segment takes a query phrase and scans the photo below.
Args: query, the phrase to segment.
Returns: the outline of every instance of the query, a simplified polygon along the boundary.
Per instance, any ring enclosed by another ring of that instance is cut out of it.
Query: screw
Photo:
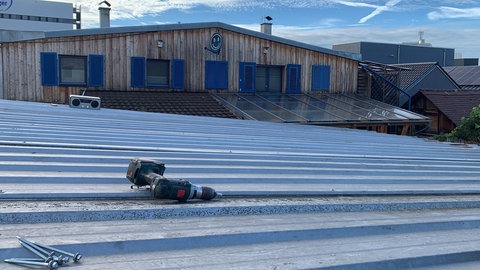
[[[45,266],[49,268],[50,269],[56,269],[58,268],[58,264],[56,261],[40,262],[29,260],[20,260],[16,258],[11,258],[13,259],[6,259],[3,261],[7,263],[18,264],[28,265],[41,266]]]
[[[21,236],[16,236],[24,247],[30,250],[47,261],[51,260],[55,261],[60,265],[68,263],[70,259],[69,257],[65,257],[61,255],[59,256],[55,256],[54,252],[50,252],[40,247],[37,243],[29,241]],[[35,251],[42,253],[42,255],[41,255]]]
[[[23,242],[20,242],[20,243],[23,247],[27,249],[41,258],[46,262],[51,260],[51,257],[45,255],[39,251],[27,244]]]
[[[82,259],[82,255],[78,253],[78,252],[74,254],[69,252],[65,251],[49,246],[39,243],[37,243],[33,241],[29,241],[24,238],[20,236],[16,236],[19,240],[28,242],[41,248],[42,248],[55,252],[68,256],[72,257],[74,262],[76,262]]]
[[[35,261],[44,262],[44,260],[40,258],[13,258],[10,260],[26,261]]]

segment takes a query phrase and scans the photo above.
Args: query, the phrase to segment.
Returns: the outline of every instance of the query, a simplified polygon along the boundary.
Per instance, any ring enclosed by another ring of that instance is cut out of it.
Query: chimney
[[[110,10],[111,10],[110,6],[111,6],[109,2],[105,1],[104,1],[99,4],[100,28],[109,28],[110,26]],[[102,4],[104,4],[107,6],[102,6]]]
[[[273,18],[269,16],[265,16],[267,17],[264,17],[264,21],[265,22],[261,23],[261,32],[265,34],[272,35],[272,25],[271,20],[272,22]],[[266,23],[265,21],[266,19]]]
[[[265,22],[261,24],[261,32],[269,35],[272,35],[272,23],[267,23]]]

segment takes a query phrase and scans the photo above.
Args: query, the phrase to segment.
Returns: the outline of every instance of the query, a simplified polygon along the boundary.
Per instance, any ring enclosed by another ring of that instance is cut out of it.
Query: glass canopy
[[[310,124],[323,124],[327,125],[344,124],[396,124],[401,125],[405,124],[428,123],[429,119],[424,116],[384,103],[358,95],[350,94],[321,94],[317,95],[303,94],[292,94],[258,93],[254,94],[238,93],[218,93],[214,95],[218,101],[237,113],[242,115],[246,118],[264,121],[283,122],[294,122]]]

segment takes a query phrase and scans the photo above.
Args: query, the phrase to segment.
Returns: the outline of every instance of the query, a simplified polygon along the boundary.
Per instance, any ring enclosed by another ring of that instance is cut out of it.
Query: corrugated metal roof
[[[330,267],[334,269],[391,269],[440,266],[453,263],[474,268],[480,252],[478,246],[480,203],[480,151],[478,146],[457,146],[418,138],[383,134],[357,130],[315,126],[102,109],[98,110],[73,109],[68,106],[0,100],[0,190],[1,210],[0,259],[29,256],[14,237],[20,234],[36,241],[83,253],[86,257],[84,262],[68,266],[83,269],[297,269]],[[196,184],[205,184],[223,193],[225,197],[209,202],[193,202],[189,204],[150,200],[147,190],[130,190],[130,184],[125,178],[126,167],[130,158],[139,156],[156,159],[166,163],[165,177],[186,178]],[[12,265],[3,264],[1,269],[18,269]]]
[[[446,67],[444,68],[447,73],[460,85],[464,88],[471,88],[476,87],[477,89],[480,88],[480,66],[453,66],[451,67]]]

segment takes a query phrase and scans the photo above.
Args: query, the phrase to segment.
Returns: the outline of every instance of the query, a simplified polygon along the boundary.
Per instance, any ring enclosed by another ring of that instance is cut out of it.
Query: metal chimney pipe
[[[101,28],[109,28],[110,26],[110,12],[111,8],[109,7],[99,7],[100,25]]]

